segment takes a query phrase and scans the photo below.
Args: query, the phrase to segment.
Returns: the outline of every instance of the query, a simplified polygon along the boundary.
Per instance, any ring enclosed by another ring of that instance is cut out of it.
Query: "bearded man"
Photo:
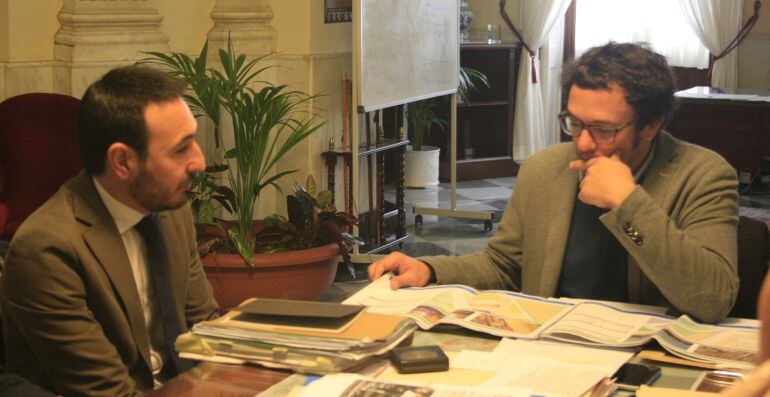
[[[192,216],[187,200],[193,177],[205,168],[204,158],[195,138],[197,123],[182,97],[186,84],[166,73],[146,67],[130,66],[111,70],[85,91],[78,113],[78,132],[84,172],[70,180],[19,228],[10,245],[0,282],[7,369],[59,395],[117,396],[142,394],[193,365],[189,360],[180,359],[173,346],[176,337],[197,322],[215,317],[218,310],[198,256]]]

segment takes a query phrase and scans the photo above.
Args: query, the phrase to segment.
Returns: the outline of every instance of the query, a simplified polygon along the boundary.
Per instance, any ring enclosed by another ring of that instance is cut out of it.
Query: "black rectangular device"
[[[635,390],[642,385],[650,385],[661,376],[661,371],[660,367],[648,365],[635,364],[631,363],[626,363],[612,376],[617,379],[616,383],[620,389]]]
[[[393,364],[400,373],[414,373],[447,371],[449,367],[449,362],[448,358],[439,346],[432,345],[430,346],[422,346],[404,347],[396,348],[390,351],[390,359]]]

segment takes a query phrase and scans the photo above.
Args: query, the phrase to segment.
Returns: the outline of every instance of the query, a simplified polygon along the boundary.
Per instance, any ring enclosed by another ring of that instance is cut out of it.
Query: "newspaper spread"
[[[390,289],[386,277],[382,277],[369,285],[342,303],[368,306],[368,311],[380,313],[405,315],[413,319],[423,329],[429,329],[438,324],[451,324],[498,336],[531,339],[537,339],[541,331],[564,315],[576,305],[572,303],[553,300],[507,291],[479,291],[469,287],[460,285],[441,285],[418,288],[407,288],[394,291]]]
[[[497,336],[527,339],[550,339],[586,345],[617,347],[638,347],[655,340],[671,353],[694,361],[714,363],[736,368],[754,368],[759,344],[759,328],[754,325],[717,325],[699,324],[685,315],[675,318],[656,313],[622,309],[599,301],[570,302],[543,298],[507,291],[479,291],[463,285],[446,285],[390,290],[388,277],[381,277],[343,303],[369,306],[369,311],[410,316],[422,329],[429,329],[438,324],[451,324]]]

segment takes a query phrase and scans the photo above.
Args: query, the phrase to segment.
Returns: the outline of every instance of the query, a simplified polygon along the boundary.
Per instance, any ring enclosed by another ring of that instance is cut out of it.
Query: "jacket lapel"
[[[555,188],[549,189],[547,208],[552,212],[546,215],[548,224],[545,242],[545,248],[543,260],[540,286],[541,290],[536,293],[541,296],[555,296],[562,266],[570,227],[572,214],[578,185],[578,172],[568,169],[568,163],[577,157],[571,149],[566,161],[558,161],[560,167],[555,174],[555,179],[549,184]]]
[[[101,200],[90,176],[82,173],[73,180],[74,189],[76,193],[73,197],[73,211],[76,218],[84,224],[83,239],[105,272],[123,307],[139,351],[145,362],[150,369],[149,346],[145,321],[132,271],[122,239],[119,234],[112,218]]]

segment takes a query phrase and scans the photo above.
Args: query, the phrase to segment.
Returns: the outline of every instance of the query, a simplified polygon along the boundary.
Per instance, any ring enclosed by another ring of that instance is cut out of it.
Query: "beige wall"
[[[352,46],[352,23],[346,23],[324,24],[323,11],[323,0],[271,0],[270,4],[273,10],[274,17],[271,24],[278,34],[277,43],[278,52],[288,54],[309,54],[351,52]]]
[[[63,4],[63,0],[4,0],[7,4],[7,36],[0,40],[5,42],[7,56],[6,60],[16,61],[20,60],[27,61],[50,61],[53,56],[53,37],[59,26],[57,15]]]
[[[750,36],[770,36],[770,3],[766,0],[762,2],[757,22],[750,33]],[[744,4],[743,17],[744,21],[748,20],[753,14],[754,0],[743,0]]]
[[[738,48],[738,75],[739,77],[738,88],[751,89],[770,89],[770,3],[766,0],[762,3],[757,21],[747,37]],[[744,9],[743,16],[745,21],[753,15],[753,0],[744,0]]]
[[[215,4],[215,0],[194,0],[195,7],[190,6],[194,2],[189,0],[153,0],[155,7],[163,17],[161,29],[169,39],[169,47],[174,51],[183,52],[188,54],[197,55],[206,39],[206,34],[214,25],[211,15],[211,10]]]
[[[352,23],[323,24],[323,0],[269,0],[274,17],[271,23],[277,34],[277,49],[280,69],[276,80],[290,85],[295,88],[317,96],[310,111],[320,116],[326,123],[324,127],[294,149],[291,156],[279,166],[281,170],[300,170],[281,181],[284,192],[289,191],[293,182],[303,183],[308,174],[312,174],[319,185],[325,187],[326,175],[321,153],[327,150],[329,139],[340,136],[342,127],[341,106],[341,75],[344,70],[350,75],[352,71]],[[276,203],[275,210],[279,212],[284,211],[285,203],[280,198]],[[341,164],[336,174],[341,176]]]
[[[8,61],[8,50],[9,40],[7,39],[9,36],[9,0],[0,0],[0,62]]]

